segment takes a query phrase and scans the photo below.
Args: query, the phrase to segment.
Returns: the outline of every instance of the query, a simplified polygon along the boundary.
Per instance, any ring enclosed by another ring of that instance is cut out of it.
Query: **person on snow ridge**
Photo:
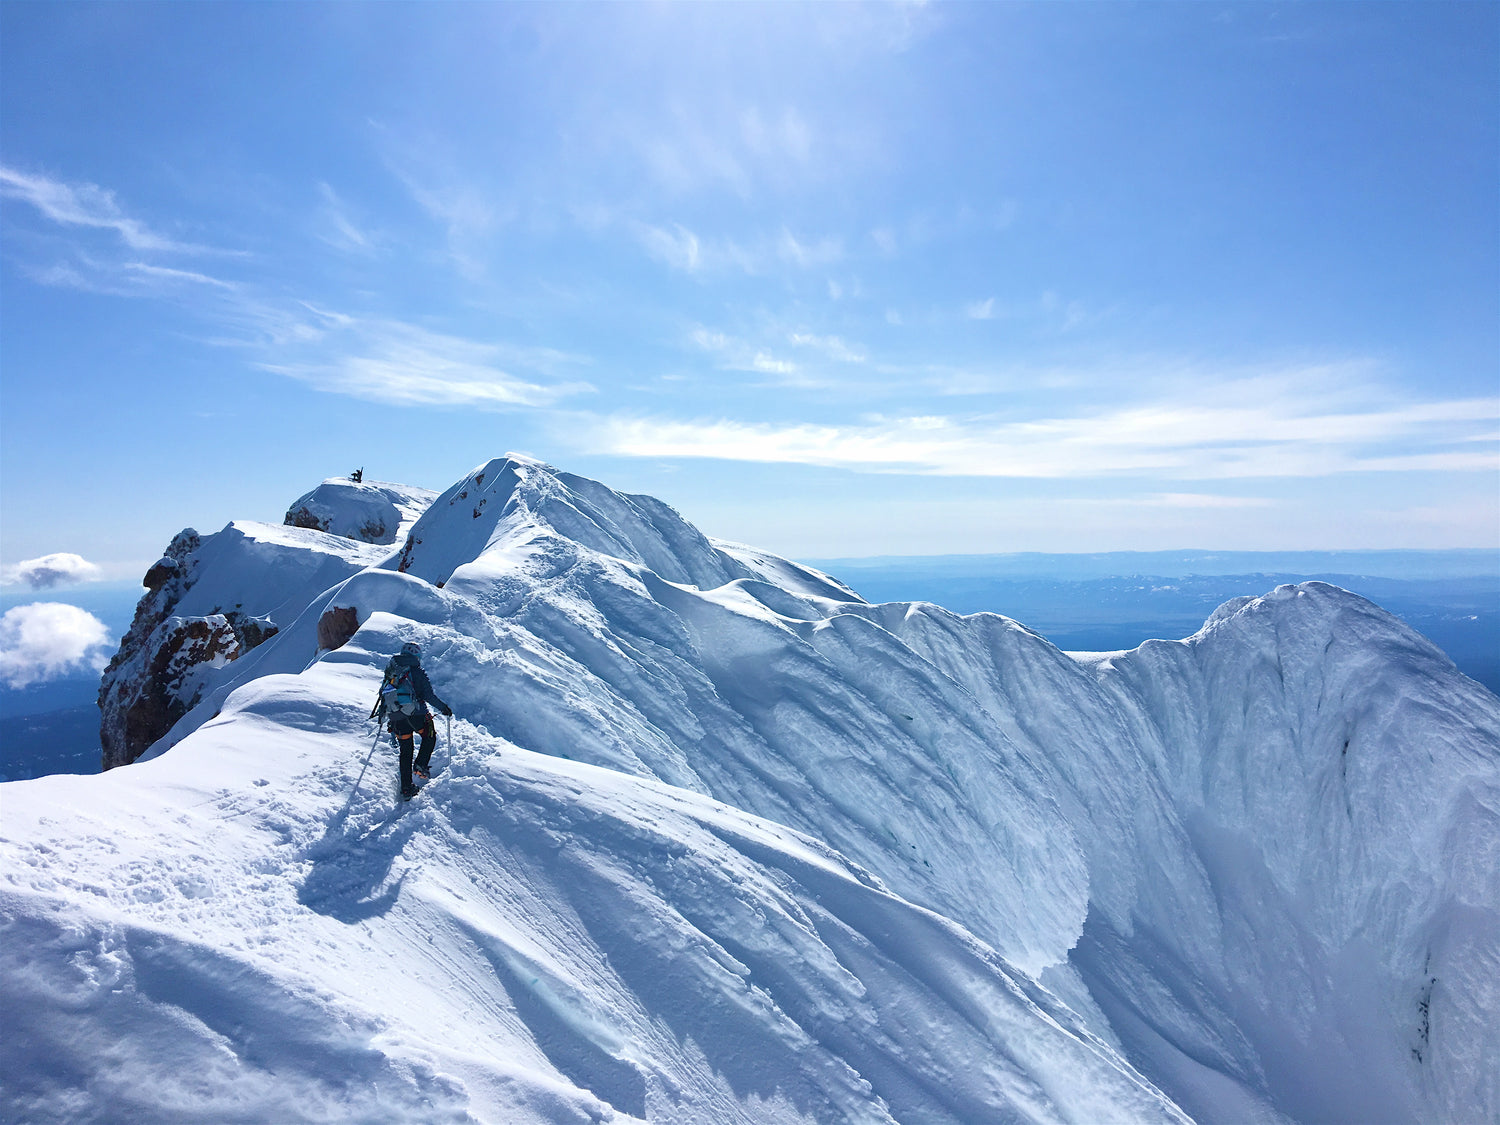
[[[413,772],[424,780],[429,776],[430,762],[436,739],[435,727],[428,707],[429,703],[445,716],[452,717],[452,708],[435,695],[429,678],[420,664],[420,646],[415,642],[407,642],[386,667],[382,690],[371,717],[388,719],[387,727],[398,745],[402,800],[408,800],[419,791],[413,782]],[[404,679],[408,682],[410,694],[414,697],[414,710],[408,714],[398,710],[387,700],[397,698],[391,689]],[[421,735],[420,749],[413,758],[413,744],[416,733]]]

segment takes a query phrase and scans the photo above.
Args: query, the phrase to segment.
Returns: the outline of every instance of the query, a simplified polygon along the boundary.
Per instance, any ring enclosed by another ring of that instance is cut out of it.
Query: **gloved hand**
[[[453,714],[452,708],[444,703],[439,703],[438,705],[440,712],[447,717],[451,717]]]

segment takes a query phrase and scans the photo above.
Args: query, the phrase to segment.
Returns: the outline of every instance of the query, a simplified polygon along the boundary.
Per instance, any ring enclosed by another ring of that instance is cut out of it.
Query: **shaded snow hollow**
[[[1112,654],[1065,654],[1012,620],[918,604],[871,605],[825,574],[699,533],[669,508],[515,455],[489,463],[432,500],[395,543],[337,559],[328,537],[236,523],[190,559],[193,604],[241,604],[280,630],[251,652],[202,673],[202,699],[140,762],[97,777],[58,776],[0,786],[1,1116],[11,1121],[732,1122],[1483,1121],[1500,1118],[1500,702],[1399,621],[1355,595],[1316,582],[1226,604],[1194,637]],[[384,661],[410,638],[458,720],[440,734],[436,776],[411,806],[393,801],[393,753],[366,720]],[[332,607],[354,607],[360,628],[343,648],[319,652],[317,622]]]

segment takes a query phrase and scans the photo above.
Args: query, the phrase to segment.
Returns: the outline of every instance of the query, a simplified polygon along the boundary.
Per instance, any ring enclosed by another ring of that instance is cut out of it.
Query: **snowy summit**
[[[147,592],[100,691],[108,773],[6,783],[1,789],[0,1120],[88,1122],[834,1123],[1495,1121],[1500,1110],[1500,702],[1400,621],[1349,592],[1314,582],[1223,605],[1195,636],[1111,654],[1067,654],[1005,616],[957,616],[931,604],[870,604],[829,575],[698,532],[669,507],[514,455],[487,463],[439,495],[392,485],[329,481],[293,504],[283,525],[236,521],[211,536],[184,530],[146,577]],[[369,720],[384,666],[409,641],[455,719],[440,724],[432,779],[410,804],[396,800],[394,750]]]

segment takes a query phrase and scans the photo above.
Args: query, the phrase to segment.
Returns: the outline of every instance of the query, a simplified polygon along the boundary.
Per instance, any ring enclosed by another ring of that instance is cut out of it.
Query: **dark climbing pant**
[[[412,786],[414,736],[420,734],[420,746],[415,756],[415,765],[425,773],[428,769],[436,741],[435,727],[430,714],[418,721],[424,724],[413,730],[396,729],[392,733],[396,739],[399,752],[400,781],[404,792]]]

